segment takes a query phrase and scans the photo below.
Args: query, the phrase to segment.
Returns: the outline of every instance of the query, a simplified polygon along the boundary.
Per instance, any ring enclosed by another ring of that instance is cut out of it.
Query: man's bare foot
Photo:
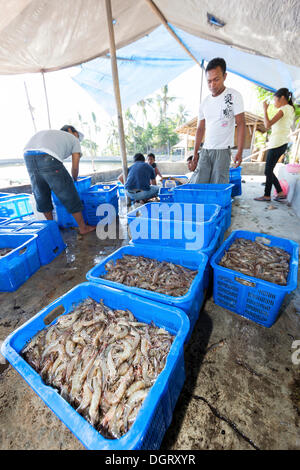
[[[91,232],[96,230],[96,226],[85,225],[85,226],[79,229],[79,233],[82,235],[84,235]]]

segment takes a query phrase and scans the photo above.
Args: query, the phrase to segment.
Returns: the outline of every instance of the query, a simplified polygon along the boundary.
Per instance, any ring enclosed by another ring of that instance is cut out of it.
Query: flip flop
[[[285,196],[277,196],[272,199],[278,202],[283,201],[281,200],[285,200],[288,198]]]
[[[271,199],[265,199],[265,197],[263,196],[259,197],[253,199],[256,201],[267,202],[271,202]]]

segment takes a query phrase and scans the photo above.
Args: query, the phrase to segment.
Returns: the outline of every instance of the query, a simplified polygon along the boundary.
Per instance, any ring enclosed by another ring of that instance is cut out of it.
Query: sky
[[[49,128],[47,111],[42,74],[24,74],[26,75],[0,76],[0,104],[1,108],[0,119],[1,138],[0,153],[0,158],[20,158],[23,154],[23,149],[30,137],[35,133],[35,129],[29,108],[24,83],[26,84],[30,102],[33,108],[34,120],[37,131]],[[101,130],[97,142],[101,151],[106,145],[106,140],[111,117],[80,86],[70,78],[80,72],[78,66],[59,71],[46,73],[45,78],[49,105],[51,129],[59,129],[65,124],[71,123],[75,124],[79,123],[78,113],[80,113],[83,119],[91,121],[91,113],[94,112]],[[170,111],[175,113],[179,104],[184,104],[191,120],[197,115],[200,99],[201,69],[196,65],[169,83],[169,94],[178,98],[170,107]],[[253,84],[246,80],[229,72],[226,81],[226,86],[235,88],[242,93],[245,105],[245,110],[256,113],[258,105]],[[209,94],[204,75],[202,99]]]

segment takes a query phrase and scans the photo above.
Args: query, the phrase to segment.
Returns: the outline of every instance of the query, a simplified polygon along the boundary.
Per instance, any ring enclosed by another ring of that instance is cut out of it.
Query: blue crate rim
[[[290,282],[286,286],[282,286],[277,284],[247,275],[219,265],[216,262],[216,260],[235,238],[238,238],[234,235],[241,234],[245,234],[249,233],[254,234],[259,237],[263,237],[267,238],[270,237],[279,239],[284,240],[289,242],[293,248],[293,254],[297,254],[299,250],[299,247],[297,243],[291,240],[273,236],[268,234],[264,234],[255,232],[251,232],[240,230],[236,230],[231,233],[229,237],[225,240],[219,248],[213,255],[210,260],[210,263],[213,269],[217,268],[220,272],[233,274],[239,278],[264,286],[269,290],[271,286],[274,289],[289,293],[293,291],[297,286],[298,257],[294,260],[291,255],[290,268]],[[246,286],[252,288],[256,288],[256,284],[255,286]]]
[[[24,229],[28,229],[32,228],[29,226],[34,225],[40,225],[38,224],[44,225],[44,227],[40,227],[41,230],[46,227],[49,226],[56,224],[58,226],[57,222],[54,220],[37,220],[33,219],[22,221],[23,220],[18,221],[17,219],[8,219],[3,225],[4,228],[8,228],[11,225],[24,223],[25,224],[20,227],[16,228],[12,231],[17,232],[18,232]]]
[[[84,195],[90,195],[94,193],[97,194],[97,192],[96,191],[92,191],[90,190],[96,186],[110,186],[110,189],[104,189],[103,191],[99,191],[100,195],[102,193],[109,193],[117,190],[119,185],[115,184],[106,183],[108,184],[98,183],[97,183],[95,184],[90,186],[89,190],[82,191],[81,194]]]
[[[165,202],[161,201],[163,202],[153,202],[147,203],[127,213],[127,219],[131,219],[135,218],[134,213],[140,210],[145,207],[150,206],[165,204],[174,205],[174,204],[183,205],[192,205],[215,206],[215,210],[208,220],[200,222],[192,221],[183,222],[186,224],[187,223],[193,224],[200,225],[211,223],[212,223],[215,218],[217,219],[222,210],[222,206],[219,205],[214,203],[208,203],[210,204],[202,203],[179,202],[173,201],[175,202]],[[159,221],[161,220],[157,218],[142,216],[143,215],[139,216],[139,220],[145,220],[147,221],[151,219],[152,220]],[[182,223],[182,221],[180,221],[174,220],[174,222]]]
[[[217,223],[215,233],[210,242],[208,246],[199,250],[188,250],[196,253],[200,252],[206,255],[206,253],[212,250],[215,242],[220,236],[222,228],[222,224]],[[133,246],[138,247],[142,249],[142,247],[149,248],[154,247],[150,244],[144,243],[135,244],[134,241],[130,240],[128,246]],[[185,251],[187,251],[182,248],[179,248],[162,246],[162,249],[166,250],[170,250],[174,253],[180,252],[180,254]]]
[[[150,291],[146,289],[138,287],[133,287],[136,291],[137,295],[144,295],[155,300],[162,302],[165,304],[170,302],[177,303],[191,300],[192,297],[197,284],[203,281],[204,272],[208,262],[208,256],[200,251],[197,251],[197,255],[201,255],[203,260],[201,266],[199,265],[197,270],[198,272],[191,284],[187,292],[183,296],[177,297],[157,292]],[[123,252],[125,249],[132,248],[138,248],[140,251],[140,246],[134,245],[126,245],[121,247],[109,255],[87,272],[86,275],[87,280],[91,282],[103,285],[107,285],[116,289],[121,289],[127,292],[131,292],[133,288],[132,286],[128,286],[124,284],[102,278],[97,278],[93,276],[92,272],[96,270],[102,264],[105,270],[105,264],[112,259],[112,257]],[[172,249],[171,251],[176,254],[176,251]],[[149,258],[149,256],[145,256],[146,258],[154,259],[156,258]],[[177,250],[182,252],[185,250]],[[177,264],[174,261],[173,264]],[[116,259],[123,258],[121,257]]]
[[[173,190],[177,192],[178,190],[187,189],[192,191],[219,192],[223,192],[228,191],[233,188],[234,184],[230,183],[218,184],[220,185],[214,184],[205,184],[205,186],[227,186],[224,188],[215,188],[209,189],[205,188],[201,188],[198,186],[204,186],[204,184],[199,184],[187,183],[173,188]],[[189,187],[190,188],[186,188],[186,186],[194,186],[193,188]]]
[[[0,239],[2,236],[13,237],[28,237],[28,240],[27,240],[7,254],[1,258],[0,262],[5,259],[6,260],[13,257],[16,253],[17,251],[22,249],[34,240],[36,240],[38,236],[37,234],[20,234],[12,233],[14,234],[8,233],[0,233]]]
[[[183,346],[184,338],[188,334],[190,321],[187,316],[181,310],[176,307],[169,307],[173,312],[177,312],[181,320],[181,325],[171,346],[164,368],[157,378],[144,401],[135,421],[129,431],[119,439],[115,440],[106,439],[86,420],[52,387],[44,384],[40,376],[16,351],[10,344],[15,334],[34,322],[38,318],[43,318],[49,311],[50,307],[53,309],[60,304],[65,296],[70,294],[81,287],[87,287],[91,284],[100,291],[104,289],[108,292],[124,295],[124,292],[105,286],[89,282],[85,282],[74,287],[44,308],[33,317],[9,335],[4,341],[1,347],[1,351],[4,357],[10,362],[10,359],[17,360],[17,364],[11,364],[30,386],[63,423],[64,422],[82,444],[89,449],[87,441],[78,437],[76,425],[80,424],[82,433],[98,439],[104,443],[119,443],[110,450],[126,449],[121,445],[130,439],[133,446],[140,440],[142,432],[146,434],[149,427],[153,415],[161,395],[156,392],[160,389],[165,390],[172,372],[176,366],[180,351]],[[63,415],[65,410],[72,419],[76,419],[77,423],[66,423]],[[58,410],[49,403],[50,398],[55,398],[55,405],[61,404],[62,409]],[[167,306],[160,304],[149,299],[145,299],[150,303],[158,305],[160,309],[165,310]],[[126,293],[126,297],[136,300],[141,300],[137,295]],[[148,415],[147,420],[148,424],[146,428],[142,428],[141,424]],[[40,391],[47,391],[46,396],[42,398],[39,394]],[[83,298],[79,301],[71,304],[73,308],[85,299]],[[30,377],[35,378],[35,383],[30,383]],[[150,408],[147,406],[150,402],[155,403]],[[65,311],[62,315],[72,312],[71,308],[69,311]],[[57,317],[48,327],[57,321]],[[26,371],[30,372],[26,377]],[[112,447],[108,446],[107,450]],[[138,430],[139,427],[143,429]],[[133,435],[132,439],[129,438]]]

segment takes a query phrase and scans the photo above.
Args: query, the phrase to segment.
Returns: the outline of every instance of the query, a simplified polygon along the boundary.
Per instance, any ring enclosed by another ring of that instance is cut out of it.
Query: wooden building
[[[245,143],[244,149],[250,149],[250,153],[252,153],[254,148],[255,138],[255,132],[257,131],[265,134],[266,130],[264,124],[263,118],[252,113],[245,111],[246,128]],[[191,150],[193,149],[194,145],[195,136],[197,127],[197,117],[194,118],[180,127],[176,129],[176,132],[184,137],[180,142],[182,148],[183,146],[183,139],[184,141],[185,156]],[[234,145],[237,146],[237,132],[235,131]],[[178,144],[172,148],[179,148],[179,144]]]

